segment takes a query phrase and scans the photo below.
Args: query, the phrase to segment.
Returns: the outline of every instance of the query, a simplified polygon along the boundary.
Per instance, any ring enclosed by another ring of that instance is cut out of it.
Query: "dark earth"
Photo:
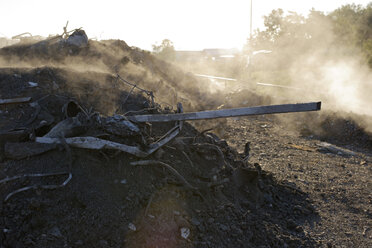
[[[175,103],[182,102],[186,111],[215,108],[226,103],[214,96],[204,96],[201,87],[179,86],[188,80],[197,86],[197,79],[137,48],[131,48],[121,41],[89,42],[88,47],[68,47],[54,41],[0,49],[0,57],[4,61],[0,73],[0,99],[31,97],[30,103],[0,104],[0,173],[2,179],[20,175],[18,179],[6,182],[1,180],[0,195],[2,199],[0,225],[0,247],[372,247],[372,136],[353,121],[333,113],[305,113],[297,116],[320,119],[316,130],[304,119],[296,122],[297,128],[286,124],[283,119],[292,120],[297,114],[270,115],[227,119],[196,123],[184,123],[181,133],[173,140],[145,159],[125,153],[106,149],[94,150],[75,148],[55,143],[52,149],[46,149],[34,141],[36,137],[44,136],[58,123],[68,117],[63,106],[73,100],[89,113],[97,112],[104,116],[138,113],[143,114],[174,113]],[[125,144],[144,147],[162,137],[176,123],[150,124],[138,124],[142,135],[134,136],[111,133],[101,126],[90,123],[78,130],[74,136],[92,136]],[[165,163],[174,168],[193,188],[189,187],[170,170],[157,164],[135,166],[130,163],[140,160],[153,160]],[[129,86],[117,80],[116,73],[142,88],[154,92],[155,105],[147,94]],[[353,155],[321,150],[318,144],[325,141],[354,153]],[[269,101],[250,92],[248,104],[259,105]],[[54,189],[45,189],[44,185],[62,185],[70,172],[73,178],[65,185]],[[39,173],[59,173],[63,174],[40,177],[27,177],[22,175]],[[28,186],[34,188],[16,193],[20,189]],[[215,126],[215,130],[206,130],[211,126]],[[32,151],[41,149],[35,156]]]

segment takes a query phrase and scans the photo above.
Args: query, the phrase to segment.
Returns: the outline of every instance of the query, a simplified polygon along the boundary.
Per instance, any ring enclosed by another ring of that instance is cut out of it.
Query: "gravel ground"
[[[318,144],[322,142],[313,137],[303,137],[298,132],[286,130],[286,127],[280,124],[271,116],[260,116],[227,121],[226,135],[229,144],[242,152],[246,142],[250,142],[251,152],[250,160],[259,162],[264,170],[271,172],[281,181],[286,181],[294,185],[301,191],[307,194],[316,207],[319,219],[312,224],[306,222],[303,226],[304,232],[310,235],[317,243],[331,247],[372,247],[372,160],[370,147],[363,144],[350,144],[346,147],[357,152],[356,156],[346,157],[339,154],[318,152]]]

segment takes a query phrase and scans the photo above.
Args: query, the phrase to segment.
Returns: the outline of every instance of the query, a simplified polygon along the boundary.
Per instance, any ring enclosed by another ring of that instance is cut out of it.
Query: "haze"
[[[172,40],[177,50],[200,50],[204,48],[241,48],[249,36],[249,26],[250,0],[202,0],[181,0],[177,1],[167,0],[153,1],[149,0],[121,1],[110,0],[102,1],[74,1],[70,0],[56,1],[36,0],[32,1],[22,0],[0,1],[0,36],[10,37],[25,32],[45,36],[62,32],[62,28],[69,19],[69,29],[83,27],[90,38],[105,39],[122,39],[132,46],[136,46],[144,49],[151,50],[151,45],[166,38]],[[345,4],[353,3],[365,5],[370,1],[366,0],[299,1],[293,0],[276,1],[270,0],[263,1],[253,1],[253,28],[263,28],[263,15],[267,15],[272,9],[282,8],[287,11],[293,11],[306,15],[311,8],[326,12],[331,11]]]

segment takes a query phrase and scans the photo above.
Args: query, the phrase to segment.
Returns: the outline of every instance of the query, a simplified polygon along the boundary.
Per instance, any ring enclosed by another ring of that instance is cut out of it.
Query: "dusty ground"
[[[286,127],[275,122],[274,118],[265,116],[260,117],[242,118],[238,120],[228,120],[227,137],[228,143],[239,150],[243,149],[246,142],[251,142],[251,160],[259,162],[263,169],[272,173],[281,181],[285,181],[294,186],[307,195],[314,205],[319,216],[315,222],[305,221],[301,228],[319,244],[327,245],[329,247],[372,247],[372,241],[372,171],[371,167],[372,159],[371,145],[355,142],[350,142],[344,146],[356,151],[360,151],[357,156],[346,157],[330,153],[322,153],[317,151],[319,140],[313,137],[303,137],[298,132],[286,130]]]

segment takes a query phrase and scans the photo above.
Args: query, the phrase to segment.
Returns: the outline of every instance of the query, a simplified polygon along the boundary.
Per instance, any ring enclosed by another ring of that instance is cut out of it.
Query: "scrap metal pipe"
[[[23,98],[19,98],[5,99],[0,99],[0,104],[5,104],[20,103],[25,103],[30,101],[31,99],[31,97],[21,97]]]
[[[166,122],[175,121],[192,120],[211,119],[231,117],[247,116],[252,115],[274,114],[279,113],[302,112],[313,111],[317,111],[321,109],[321,102],[309,102],[311,103],[289,104],[273,105],[265,106],[249,107],[229,109],[195,112],[187,113],[167,114],[145,115],[127,116],[127,119],[134,122]]]

